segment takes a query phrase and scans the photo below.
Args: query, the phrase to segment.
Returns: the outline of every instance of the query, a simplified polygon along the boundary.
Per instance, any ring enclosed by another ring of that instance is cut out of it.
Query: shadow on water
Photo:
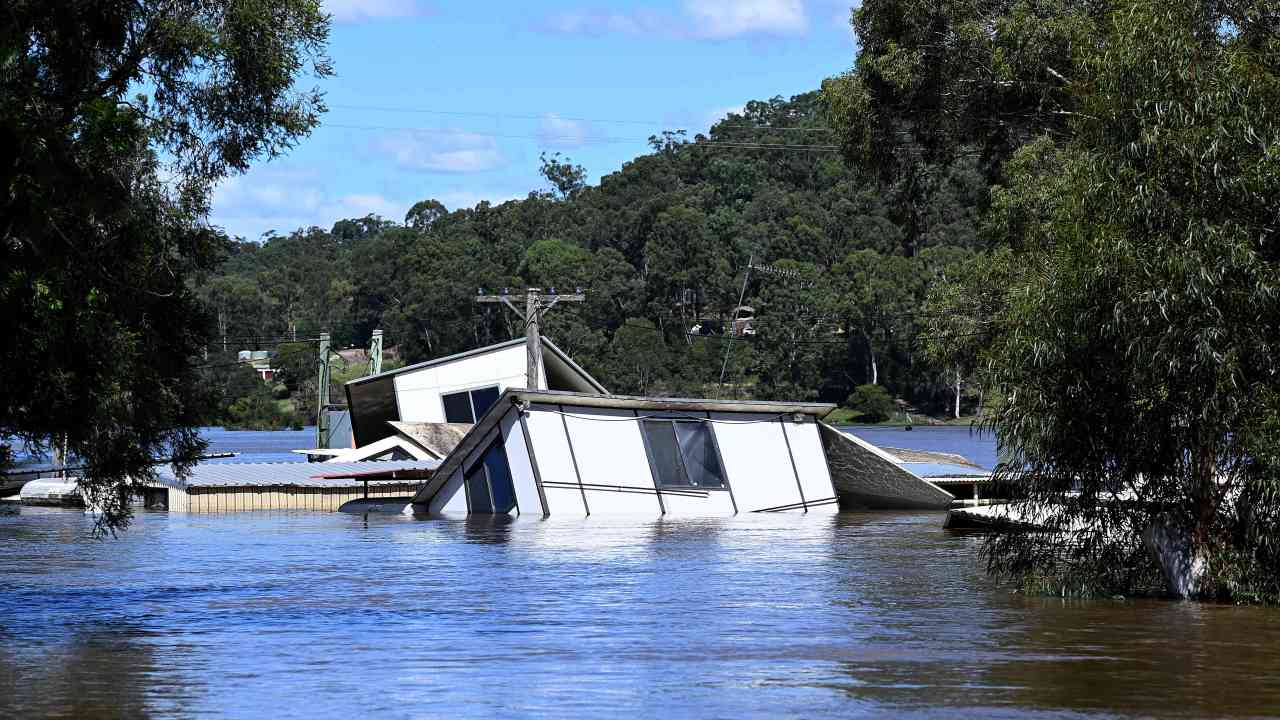
[[[146,631],[138,628],[81,627],[59,636],[45,638],[39,644],[17,643],[12,633],[0,631],[0,716],[11,718],[108,718],[189,717],[194,688],[186,681],[180,687],[168,686]]]
[[[477,514],[468,516],[463,520],[453,522],[460,522],[464,530],[463,536],[467,543],[493,545],[504,545],[511,541],[513,525],[520,520],[516,517],[509,515],[495,515]]]
[[[1023,596],[987,579],[974,553],[977,538],[902,526],[931,521],[928,515],[848,514],[833,522],[833,563],[846,591],[840,600],[848,609],[848,656],[840,661],[843,677],[831,685],[857,701],[929,715],[950,714],[962,707],[979,714],[1068,713],[1179,717],[1271,715],[1280,709],[1280,626],[1275,609],[1157,601],[1081,600]]]

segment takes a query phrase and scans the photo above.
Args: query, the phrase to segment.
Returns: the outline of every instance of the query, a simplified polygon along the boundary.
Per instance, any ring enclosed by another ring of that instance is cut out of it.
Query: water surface
[[[909,431],[901,427],[883,426],[843,426],[839,428],[877,446],[959,454],[986,469],[993,469],[997,461],[996,442],[994,434],[966,427],[952,426],[915,426]]]
[[[989,581],[975,562],[974,538],[941,530],[941,514],[758,515],[702,520],[567,518],[468,521],[314,513],[193,516],[141,513],[132,529],[114,541],[89,540],[90,519],[76,511],[27,509],[0,518],[0,717],[485,717],[542,714],[560,717],[916,717],[1249,716],[1280,712],[1280,616],[1273,610],[1155,602],[1077,602],[1017,596]]]

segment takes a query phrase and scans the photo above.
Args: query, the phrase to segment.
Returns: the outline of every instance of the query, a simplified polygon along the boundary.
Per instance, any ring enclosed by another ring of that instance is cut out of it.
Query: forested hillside
[[[988,195],[985,176],[972,156],[934,167],[921,160],[909,179],[887,183],[852,166],[830,148],[833,139],[819,120],[817,92],[753,103],[694,138],[671,132],[651,139],[652,150],[588,187],[583,170],[560,156],[544,157],[542,171],[549,185],[517,201],[454,211],[429,198],[417,204],[401,222],[374,217],[339,221],[329,230],[312,227],[258,241],[236,239],[218,273],[199,285],[227,351],[269,346],[277,338],[331,331],[336,347],[367,344],[372,330],[380,327],[409,363],[511,338],[523,330],[503,306],[474,303],[476,292],[525,287],[586,288],[587,303],[561,307],[548,315],[546,334],[616,392],[664,395],[714,395],[748,260],[792,273],[753,272],[742,304],[755,309],[755,335],[733,341],[723,395],[843,402],[859,385],[874,383],[932,413],[954,412],[956,369],[929,363],[923,351],[930,340],[924,301],[928,288],[982,247],[977,221]],[[971,410],[978,397],[965,391],[964,410]],[[759,143],[786,144],[788,149],[750,147]]]

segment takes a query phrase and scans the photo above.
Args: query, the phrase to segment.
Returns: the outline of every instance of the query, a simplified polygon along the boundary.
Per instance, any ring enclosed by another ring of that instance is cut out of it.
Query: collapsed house
[[[869,509],[942,509],[951,505],[952,495],[905,469],[900,459],[820,421],[835,405],[820,403],[658,398],[614,395],[550,341],[543,339],[538,363],[528,361],[524,338],[355,380],[346,385],[356,448],[411,444],[413,437],[440,437],[448,426],[455,444],[435,443],[440,465],[411,498],[417,512],[584,515],[612,513],[728,515],[750,512],[833,512],[839,507]]]
[[[498,514],[576,516],[615,514],[716,516],[766,512],[831,513],[841,509],[946,509],[953,495],[907,469],[903,459],[820,421],[836,406],[827,403],[658,398],[614,395],[548,339],[530,358],[523,338],[356,379],[346,384],[353,447],[298,451],[324,462],[200,465],[184,478],[164,471],[147,495],[147,506],[183,512],[316,509],[454,514]]]

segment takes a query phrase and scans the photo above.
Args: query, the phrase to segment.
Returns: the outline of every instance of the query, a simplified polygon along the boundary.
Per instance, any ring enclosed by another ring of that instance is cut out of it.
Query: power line
[[[544,141],[571,141],[583,144],[624,144],[647,143],[648,139],[612,137],[608,136],[597,137],[516,134],[488,132],[454,128],[437,128],[371,125],[358,125],[338,123],[326,123],[325,127],[353,130],[387,132],[406,132],[507,139],[526,139]],[[761,149],[836,152],[840,150],[839,146],[832,144],[780,143],[766,143],[725,140],[705,140],[683,143],[689,147],[698,148],[716,147],[730,149]]]
[[[912,340],[918,341],[925,340],[944,340],[985,336],[992,334],[990,330],[983,331],[956,333],[904,333],[885,339],[885,342]],[[797,345],[822,345],[847,346],[851,340],[812,340],[801,339],[797,340],[783,340],[782,344]],[[686,337],[724,342],[728,342],[731,338],[725,335],[704,335],[685,332]],[[625,321],[622,325],[660,334],[666,334],[661,328]],[[758,339],[769,337],[769,335],[743,335],[743,341],[754,341]]]
[[[335,104],[328,107],[335,109],[362,111],[419,114],[458,117],[472,117],[519,120],[558,120],[604,124],[670,127],[671,121],[661,120],[592,118],[560,115],[555,113],[501,113],[477,111],[461,111],[382,106],[367,106],[344,104]],[[806,128],[751,124],[726,125],[722,122],[714,124],[723,129],[764,130],[778,132],[815,132],[832,133],[837,131],[833,128],[819,127]]]

